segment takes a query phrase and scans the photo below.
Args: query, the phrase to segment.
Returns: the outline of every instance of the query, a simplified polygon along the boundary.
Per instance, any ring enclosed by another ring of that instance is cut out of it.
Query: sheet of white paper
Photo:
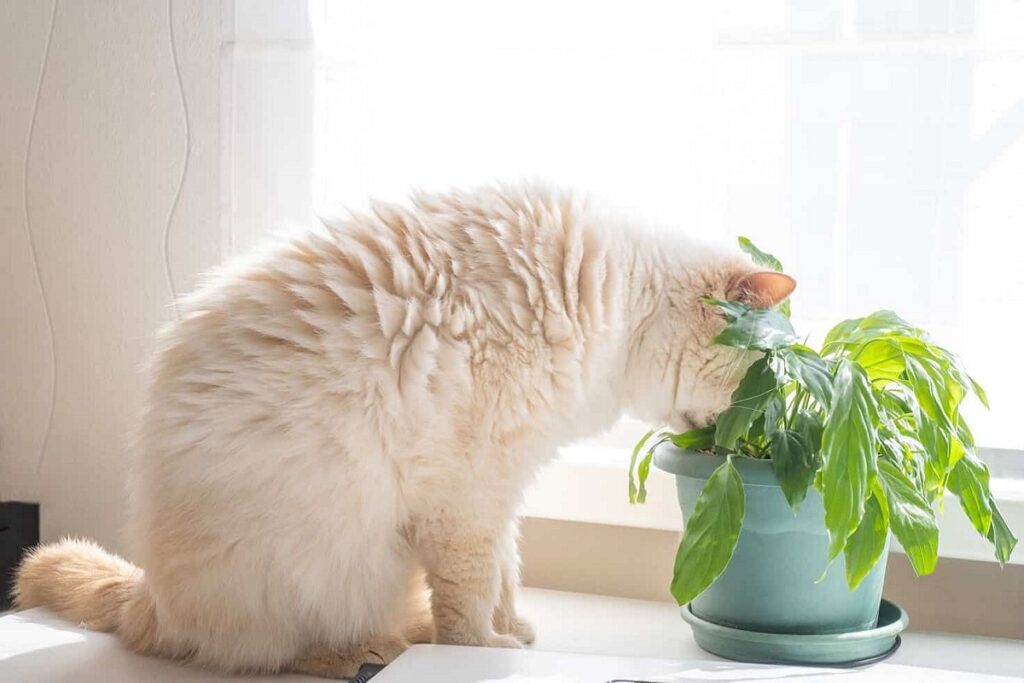
[[[414,646],[373,679],[372,683],[605,683],[609,682],[678,683],[694,681],[765,681],[794,680],[803,683],[862,681],[926,681],[930,683],[951,683],[969,680],[984,683],[1007,682],[1013,678],[881,664],[859,669],[838,669],[759,665],[720,661],[678,661],[642,658],[568,654],[527,650],[511,650],[431,645]]]

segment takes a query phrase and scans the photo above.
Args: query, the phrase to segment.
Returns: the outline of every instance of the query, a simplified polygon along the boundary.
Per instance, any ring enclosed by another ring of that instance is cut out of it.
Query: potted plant
[[[756,357],[713,425],[683,433],[647,432],[634,449],[629,470],[630,502],[644,503],[651,464],[674,475],[686,525],[676,558],[671,590],[702,647],[723,656],[754,661],[821,663],[860,661],[894,650],[907,617],[899,608],[880,599],[890,532],[901,545],[918,576],[933,572],[939,547],[936,513],[947,490],[955,494],[974,527],[993,544],[996,559],[1005,564],[1016,543],[989,490],[989,470],[976,454],[973,436],[959,408],[971,394],[987,406],[984,390],[967,374],[958,358],[889,310],[841,322],[828,333],[819,351],[800,343],[788,318],[788,301],[776,309],[751,309],[741,303],[709,299],[704,303],[721,311],[727,323],[715,341]],[[778,260],[741,238],[740,245],[761,265],[781,270]]]

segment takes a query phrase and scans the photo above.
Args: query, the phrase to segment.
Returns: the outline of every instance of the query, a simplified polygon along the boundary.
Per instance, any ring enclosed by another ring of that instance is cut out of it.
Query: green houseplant
[[[835,633],[867,628],[877,619],[885,555],[891,532],[903,547],[917,575],[932,573],[938,557],[937,511],[947,490],[955,494],[977,532],[988,538],[1000,563],[1006,562],[1016,543],[990,492],[988,469],[975,453],[974,438],[959,408],[970,395],[988,405],[984,390],[967,374],[958,358],[890,310],[836,324],[818,351],[800,343],[788,318],[788,301],[775,309],[751,309],[741,303],[709,299],[704,302],[720,311],[727,323],[714,342],[750,352],[755,358],[714,425],[681,433],[648,431],[633,450],[629,472],[630,502],[644,502],[651,464],[674,473],[687,521],[676,559],[671,591],[677,601],[713,622],[760,631],[792,633]],[[778,260],[741,237],[740,244],[761,265],[781,270]]]

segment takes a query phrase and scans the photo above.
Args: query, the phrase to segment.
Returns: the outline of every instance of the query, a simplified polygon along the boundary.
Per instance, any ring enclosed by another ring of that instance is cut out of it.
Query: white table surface
[[[416,683],[478,681],[528,682],[603,681],[605,671],[627,670],[639,674],[655,673],[670,664],[689,675],[671,680],[743,680],[797,678],[801,681],[845,679],[850,675],[834,670],[819,676],[810,670],[769,670],[723,661],[699,649],[674,605],[525,588],[521,598],[521,611],[534,622],[539,638],[532,651],[495,651],[426,646],[409,652],[373,680],[383,683]],[[41,608],[0,617],[0,682],[145,681],[260,681],[268,678],[221,676],[126,652],[114,636],[81,630]],[[983,679],[982,674],[1024,677],[1024,641],[912,632],[905,634],[902,647],[887,663],[866,669],[870,680],[970,681]],[[564,656],[549,653],[575,653],[601,655],[604,659]],[[317,679],[289,674],[273,680],[310,681]],[[637,657],[663,660],[641,662]],[[902,667],[930,667],[927,671]]]

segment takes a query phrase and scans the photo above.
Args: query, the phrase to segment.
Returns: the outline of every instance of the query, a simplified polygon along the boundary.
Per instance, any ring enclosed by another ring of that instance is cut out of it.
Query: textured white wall
[[[43,539],[71,532],[119,549],[130,435],[140,404],[141,384],[138,370],[157,328],[171,316],[171,282],[179,293],[192,287],[198,274],[221,258],[221,2],[208,0],[100,0],[56,3],[34,0],[2,0],[0,28],[0,498],[41,501]]]

